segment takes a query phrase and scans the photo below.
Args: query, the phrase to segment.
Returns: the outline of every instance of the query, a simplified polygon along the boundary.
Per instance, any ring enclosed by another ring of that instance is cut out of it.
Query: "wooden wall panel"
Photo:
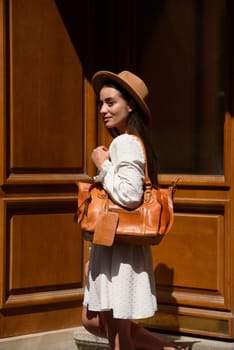
[[[224,234],[223,215],[207,214],[188,214],[178,213],[175,217],[175,221],[172,232],[165,239],[162,244],[157,262],[161,262],[166,261],[169,266],[174,266],[173,283],[174,287],[200,289],[216,291],[220,289],[220,279],[223,275],[223,266],[218,264],[224,259]],[[165,284],[167,275],[159,272],[157,280],[159,284]],[[175,254],[168,255],[168,251],[172,251],[174,248]],[[206,259],[206,267],[204,270],[204,256]]]
[[[51,302],[81,300],[83,293],[83,257],[82,238],[78,227],[73,221],[73,197],[50,197],[35,197],[30,199],[25,197],[9,198],[1,201],[1,215],[3,226],[0,231],[4,233],[2,237],[4,256],[4,261],[1,276],[1,285],[5,287],[1,292],[2,307],[7,307],[31,305],[46,303]]]
[[[153,247],[153,255],[154,261],[157,293],[159,305],[159,311],[156,316],[145,323],[157,328],[178,330],[190,333],[206,334],[227,337],[232,337],[232,293],[230,288],[232,277],[230,267],[232,263],[231,258],[231,252],[230,233],[232,208],[228,193],[221,199],[221,192],[204,191],[200,190],[195,191],[177,190],[175,198],[175,219],[172,231],[166,236],[159,246]]]
[[[82,149],[83,141],[82,135],[83,123],[82,113],[83,109],[83,96],[82,92],[83,86],[82,67],[58,10],[54,1],[43,0],[35,3],[27,0],[10,1],[10,92],[11,104],[10,163],[11,171],[16,172],[69,172],[80,171],[83,166],[82,152],[78,152],[74,158],[74,150]]]
[[[9,266],[9,289],[13,292],[22,289],[45,289],[57,285],[75,285],[78,287],[82,287],[82,265],[80,264],[82,251],[81,250],[81,234],[78,234],[77,227],[73,222],[72,214],[64,214],[54,213],[40,214],[40,210],[38,214],[30,214],[16,215],[12,216],[10,226],[10,235],[9,239],[10,243]]]
[[[40,305],[38,307],[21,309],[6,309],[2,310],[0,314],[1,334],[1,338],[12,336],[16,336],[24,334],[32,334],[36,332],[50,331],[64,328],[64,324],[68,328],[72,328],[79,324],[81,317],[81,302],[74,302],[76,303],[53,305],[47,305],[45,308]]]

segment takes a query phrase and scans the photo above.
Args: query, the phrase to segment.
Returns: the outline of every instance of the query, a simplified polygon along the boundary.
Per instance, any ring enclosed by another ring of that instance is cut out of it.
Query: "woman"
[[[163,350],[185,349],[186,348],[167,343],[131,320],[152,317],[157,309],[154,277],[150,247],[119,244],[114,244],[111,248],[93,244],[91,248],[90,259],[87,274],[87,284],[85,292],[82,320],[85,327],[95,335],[108,338],[112,350],[132,350],[138,348],[146,349]],[[94,89],[98,97],[99,109],[105,126],[114,138],[109,149],[102,145],[93,150],[91,157],[99,172],[94,181],[102,182],[105,189],[115,202],[127,208],[134,209],[141,203],[143,194],[145,158],[141,143],[135,136],[140,137],[145,146],[150,176],[152,183],[157,184],[157,161],[147,139],[147,129],[151,114],[145,100],[148,94],[148,90],[145,84],[139,77],[128,71],[124,71],[118,74],[106,71],[100,71],[94,75],[92,81]]]

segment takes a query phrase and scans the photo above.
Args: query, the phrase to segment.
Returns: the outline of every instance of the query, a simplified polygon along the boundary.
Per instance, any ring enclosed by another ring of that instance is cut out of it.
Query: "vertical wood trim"
[[[83,115],[84,125],[84,167],[86,175],[93,176],[95,175],[96,169],[90,158],[93,150],[97,144],[97,134],[98,132],[97,127],[98,123],[96,113],[96,99],[94,91],[92,85],[88,79],[84,77],[84,117]],[[89,259],[89,252],[90,243],[83,240],[83,268],[85,271],[86,264]],[[83,287],[86,283],[86,277],[84,272],[83,274]]]
[[[234,35],[234,26],[233,22],[234,18],[234,4],[232,0],[228,0],[226,1],[227,5],[226,15],[227,19],[226,37],[226,53],[225,51],[226,57],[227,68],[226,73],[226,86],[227,94],[226,107],[231,116],[234,116],[234,61],[233,63],[234,57],[234,47],[233,43]]]
[[[230,166],[232,158],[231,146],[232,144],[231,125],[231,117],[229,113],[227,112],[225,112],[225,114],[224,119],[225,117],[224,126],[224,177],[225,185],[230,186],[231,186],[231,168]]]
[[[0,248],[0,287],[1,285],[0,292],[0,308],[2,308],[4,303],[5,297],[5,275],[6,249],[6,243],[5,245],[6,239],[6,234],[5,236],[6,228],[6,223],[5,216],[6,218],[5,212],[6,212],[4,203],[2,199],[0,199],[0,224],[1,222],[0,231],[0,243],[1,241]]]
[[[227,18],[228,22],[227,31],[227,49],[226,53],[227,57],[227,63],[228,69],[226,73],[227,74],[226,79],[227,88],[228,92],[227,97],[227,107],[229,118],[229,126],[231,137],[229,148],[230,157],[227,162],[227,167],[231,168],[230,169],[231,175],[231,199],[232,203],[231,208],[230,222],[229,239],[229,249],[228,253],[230,257],[228,269],[227,273],[230,278],[230,300],[232,312],[232,316],[234,313],[234,300],[233,296],[234,292],[234,207],[233,203],[234,199],[234,163],[233,159],[234,155],[234,61],[234,22],[233,24],[234,16],[234,2],[231,0],[227,0]],[[234,338],[234,325],[232,321],[232,328],[231,330],[232,338]]]
[[[5,5],[4,0],[0,0],[0,185],[5,182],[6,164],[6,158],[5,154],[6,146],[6,134],[5,111],[5,97],[6,93],[5,88],[5,83],[6,79],[5,74],[6,70],[5,59]]]
[[[226,33],[225,42],[225,54],[226,58],[225,81],[225,111],[224,134],[224,173],[226,182],[232,187],[233,183],[232,176],[233,170],[230,165],[232,162],[233,156],[232,151],[233,147],[232,124],[233,106],[234,102],[233,89],[234,78],[233,73],[233,54],[234,50],[233,43],[233,34],[234,34],[232,21],[233,23],[234,9],[233,2],[230,0],[226,0],[226,28],[225,35]]]
[[[96,147],[97,139],[97,128],[96,109],[95,105],[96,105],[95,95],[91,84],[86,77],[84,80],[84,117],[83,115],[84,122],[84,147],[85,167],[85,171],[87,175],[91,176],[95,176],[95,167],[91,161],[90,158],[92,150]]]

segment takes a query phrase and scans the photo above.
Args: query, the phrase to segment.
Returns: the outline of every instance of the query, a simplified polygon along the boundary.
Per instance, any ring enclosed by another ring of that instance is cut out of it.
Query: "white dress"
[[[149,246],[139,246],[133,245],[115,244],[111,247],[92,244],[90,255],[89,268],[83,304],[93,311],[102,311],[113,310],[113,314],[114,318],[128,319],[139,319],[153,316],[157,308],[154,276],[152,262],[151,251]],[[113,199],[120,204],[129,208],[134,208],[141,202],[143,191],[145,158],[141,145],[134,137],[127,134],[123,134],[115,138],[110,145],[110,160],[107,160],[103,163],[102,170],[95,180],[102,182],[104,187]]]

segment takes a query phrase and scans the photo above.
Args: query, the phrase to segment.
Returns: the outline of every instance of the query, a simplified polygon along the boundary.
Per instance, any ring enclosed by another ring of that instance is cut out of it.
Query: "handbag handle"
[[[131,136],[132,136],[141,144],[143,151],[145,159],[145,170],[144,168],[145,177],[144,182],[146,190],[148,188],[152,189],[150,188],[152,188],[152,183],[149,176],[148,171],[148,167],[147,156],[145,146],[142,140],[139,136],[131,134]]]
[[[144,168],[145,176],[144,183],[145,187],[144,196],[145,200],[149,200],[151,194],[152,184],[148,172],[148,166],[146,150],[145,146],[142,140],[139,136],[131,134],[141,145],[142,147],[145,159],[145,170]],[[173,181],[171,185],[172,189],[172,197],[176,189],[177,184],[179,180],[179,178],[178,178],[174,181]],[[160,200],[162,199],[158,198],[160,202]]]

